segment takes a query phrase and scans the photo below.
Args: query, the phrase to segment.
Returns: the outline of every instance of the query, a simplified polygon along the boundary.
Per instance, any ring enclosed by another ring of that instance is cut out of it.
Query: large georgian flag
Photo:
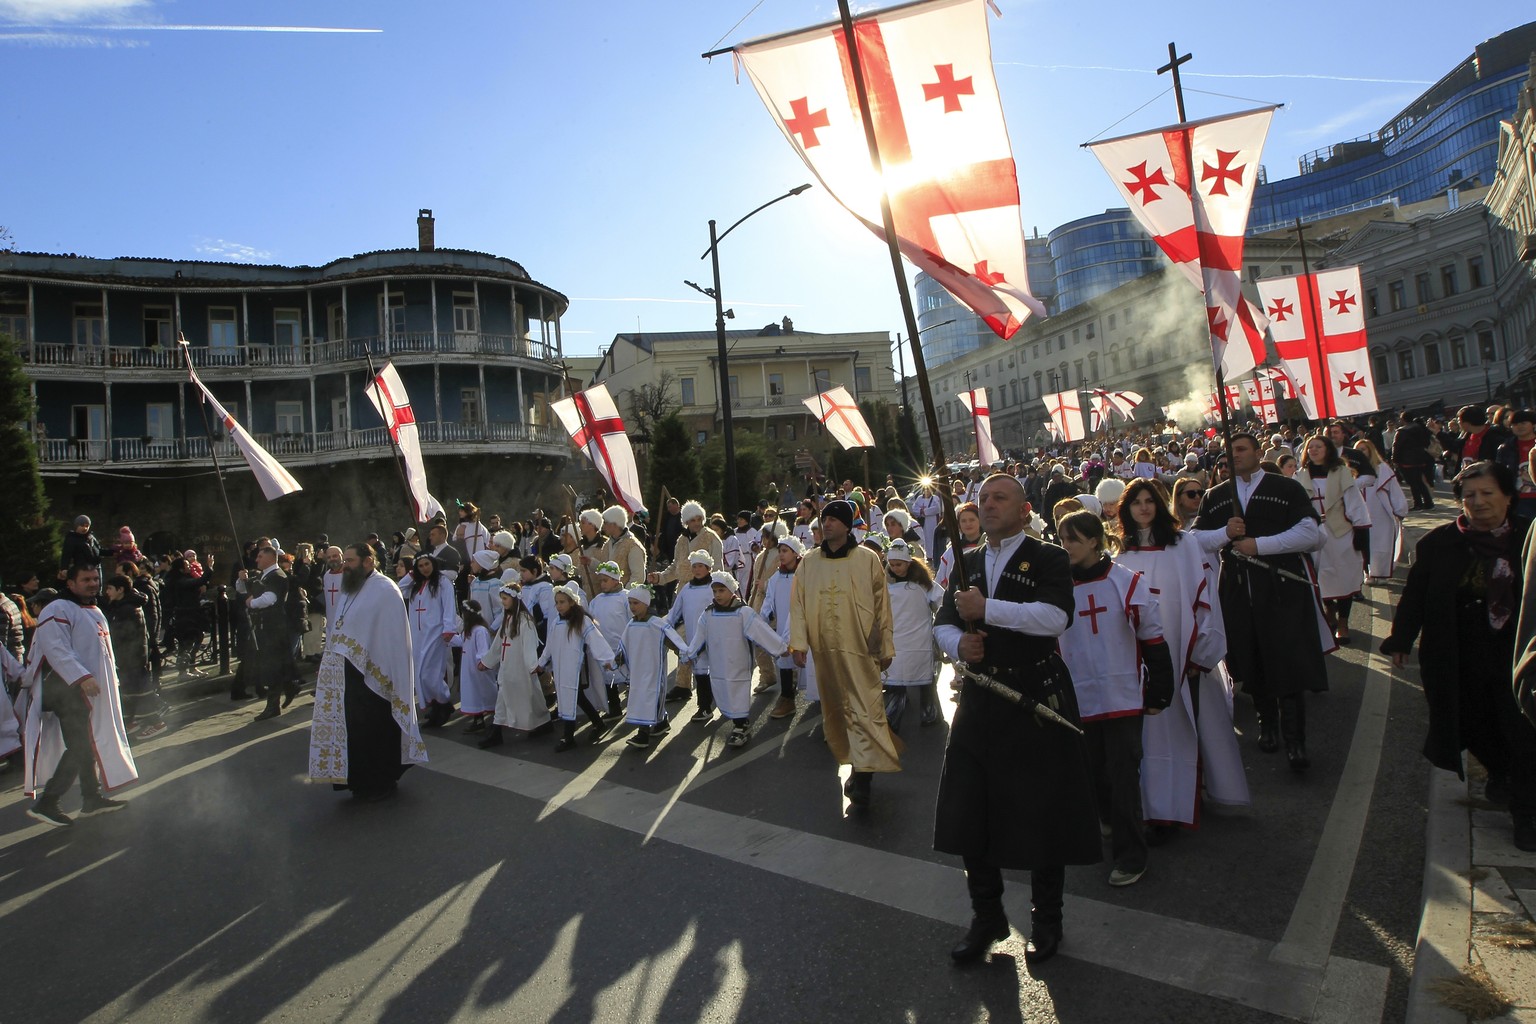
[[[1358,265],[1298,276],[1260,280],[1258,287],[1276,348],[1309,418],[1320,419],[1367,413],[1378,409],[1361,305],[1361,280]],[[1320,366],[1319,351],[1325,360]]]
[[[1044,401],[1052,423],[1060,440],[1068,443],[1084,440],[1085,436],[1080,394],[1075,390],[1045,395]]]
[[[1265,424],[1273,424],[1278,422],[1278,404],[1276,399],[1274,381],[1267,376],[1256,373],[1254,378],[1243,382],[1244,393],[1252,409]]]
[[[195,385],[211,408],[217,421],[222,425],[252,471],[266,499],[270,501],[287,494],[302,490],[301,486],[291,474],[243,428],[212,394],[196,374],[188,358],[188,371],[191,383]]]
[[[366,396],[380,416],[404,461],[407,483],[415,510],[416,523],[425,522],[445,510],[428,488],[416,421],[404,384],[392,363],[387,363],[365,389]]]
[[[844,386],[838,385],[802,401],[845,450],[857,447],[875,447],[875,442],[872,432],[854,400]]]
[[[1114,409],[1130,420],[1134,420],[1134,411],[1144,400],[1142,395],[1133,391],[1123,390],[1108,393],[1109,400]]]
[[[1171,261],[1205,295],[1213,361],[1227,379],[1236,379],[1264,360],[1263,315],[1241,296],[1241,279],[1244,236],[1261,153],[1274,106],[1088,144],[1136,216]]]
[[[787,139],[830,193],[879,237],[885,238],[879,202],[882,188],[888,191],[899,248],[906,258],[982,317],[1001,338],[1008,339],[1031,313],[1045,314],[1044,306],[1029,293],[1017,175],[993,71],[984,0],[931,0],[855,17],[854,30],[884,172],[881,180],[872,167],[852,76],[852,63],[840,23],[741,44],[734,52]]]
[[[632,513],[644,507],[633,448],[615,404],[605,385],[600,383],[550,405],[578,447],[589,458],[619,503]]]
[[[983,387],[960,393],[958,397],[970,412],[975,428],[978,462],[985,467],[999,461],[1000,457],[998,450],[993,440],[990,422],[990,410],[987,389]]]

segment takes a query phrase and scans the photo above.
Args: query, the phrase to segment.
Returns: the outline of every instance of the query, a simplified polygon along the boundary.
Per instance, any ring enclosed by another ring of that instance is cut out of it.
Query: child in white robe
[[[795,573],[805,550],[798,536],[787,536],[779,539],[777,548],[778,560],[777,570],[765,580],[763,601],[760,611],[762,618],[771,624],[781,639],[787,644],[791,634],[791,597]],[[780,696],[770,714],[770,719],[782,719],[793,715],[796,707],[795,692],[795,668],[792,656],[787,654],[774,660],[779,680]],[[806,668],[799,670],[800,685],[807,690],[807,701],[817,701],[814,682],[814,669],[808,657]]]
[[[444,573],[439,571],[437,559],[423,553],[416,560],[412,573],[401,580],[399,584],[405,598],[412,631],[412,647],[417,677],[417,698],[420,708],[426,713],[423,727],[438,727],[446,722],[453,709],[448,673],[450,664],[448,644],[457,630],[453,584]]]
[[[667,621],[685,640],[690,640],[700,614],[712,603],[712,587],[711,572],[714,567],[714,558],[707,550],[696,550],[689,555],[689,577],[686,582],[679,585]],[[712,718],[715,704],[711,686],[709,662],[707,657],[701,657],[691,664],[679,662],[679,686],[685,668],[691,668],[693,686],[698,706],[690,721],[697,723],[707,722]]]
[[[495,632],[500,625],[502,609],[498,596],[501,585],[500,574],[496,571],[497,557],[495,550],[487,548],[476,553],[471,560],[471,572],[468,585],[468,598],[480,604],[488,631]]]
[[[712,605],[700,614],[682,659],[692,661],[707,650],[709,656],[711,688],[723,717],[732,721],[733,728],[726,742],[730,748],[744,747],[750,738],[749,718],[751,698],[751,680],[754,667],[752,644],[757,643],[776,657],[786,654],[788,646],[756,612],[739,600],[739,584],[733,573],[717,572],[712,574]]]
[[[461,627],[451,643],[462,650],[460,669],[460,712],[472,719],[465,732],[477,732],[486,728],[495,709],[497,697],[497,682],[495,674],[487,668],[480,667],[491,643],[491,631],[487,625],[478,601],[471,599],[460,604]]]
[[[905,540],[897,539],[890,544],[886,554],[895,651],[891,665],[884,674],[886,713],[892,732],[898,731],[912,691],[917,689],[921,707],[921,725],[934,725],[940,714],[935,677],[933,630],[934,616],[944,592],[934,583],[926,562]]]
[[[686,645],[681,636],[650,610],[654,592],[645,584],[636,584],[625,593],[631,618],[623,630],[619,651],[628,680],[629,692],[627,722],[638,727],[626,744],[641,749],[649,746],[652,734],[663,735],[671,729],[664,706],[667,689],[667,646],[669,642],[680,652]]]
[[[554,600],[558,617],[550,626],[544,649],[537,667],[550,670],[554,678],[559,717],[565,722],[564,735],[555,748],[558,753],[573,749],[577,710],[585,713],[593,725],[592,742],[597,743],[607,730],[607,725],[587,696],[584,685],[589,650],[604,667],[612,668],[615,655],[583,604],[579,587],[568,581],[554,589]]]
[[[480,661],[480,667],[496,672],[498,689],[492,730],[478,745],[483,750],[503,744],[502,727],[533,733],[547,727],[552,717],[536,677],[539,658],[539,640],[532,616],[522,604],[516,586],[503,585],[498,596],[503,609],[502,621]]]
[[[622,572],[615,561],[603,561],[595,567],[593,574],[598,592],[590,599],[590,612],[611,649],[617,651],[621,645],[623,630],[630,620],[629,603],[622,589]],[[599,666],[588,664],[589,681],[588,694],[594,706],[607,709],[606,718],[615,719],[623,716],[620,694],[624,679],[624,669],[620,667],[604,670]]]

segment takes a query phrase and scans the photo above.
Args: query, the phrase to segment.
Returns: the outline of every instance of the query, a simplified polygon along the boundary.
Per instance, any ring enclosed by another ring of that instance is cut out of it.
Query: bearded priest
[[[427,754],[418,729],[411,634],[405,604],[398,586],[376,570],[374,551],[366,544],[353,544],[344,550],[341,591],[336,601],[317,678],[308,767],[313,781],[331,782],[336,789],[351,789],[354,798],[372,802],[394,795],[398,780],[409,766],[427,762]]]

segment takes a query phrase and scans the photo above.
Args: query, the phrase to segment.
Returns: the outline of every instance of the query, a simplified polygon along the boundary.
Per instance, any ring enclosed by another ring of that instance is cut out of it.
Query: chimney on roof
[[[417,221],[418,233],[418,250],[424,252],[430,252],[435,250],[434,220],[431,209],[419,209]]]
[[[790,317],[785,316],[782,321],[782,332],[786,334],[794,334],[793,323]]]

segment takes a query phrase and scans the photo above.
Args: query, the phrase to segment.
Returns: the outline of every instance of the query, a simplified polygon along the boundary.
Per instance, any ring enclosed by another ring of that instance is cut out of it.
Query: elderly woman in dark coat
[[[1529,524],[1511,515],[1516,482],[1508,468],[1485,460],[1467,466],[1455,479],[1453,489],[1463,511],[1456,521],[1432,530],[1421,539],[1388,636],[1380,647],[1400,667],[1418,638],[1422,681],[1429,708],[1429,732],[1422,752],[1435,766],[1463,775],[1462,750],[1470,750],[1489,771],[1488,797],[1496,802],[1507,799],[1513,822],[1515,843],[1521,850],[1536,851],[1536,729],[1523,717],[1512,693],[1511,676],[1521,598],[1521,552]]]

